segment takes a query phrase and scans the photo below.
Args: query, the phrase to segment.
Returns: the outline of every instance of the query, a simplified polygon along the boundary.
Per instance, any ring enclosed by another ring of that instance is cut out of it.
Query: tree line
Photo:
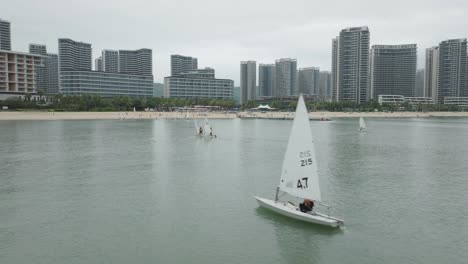
[[[137,98],[125,96],[121,96],[109,98],[103,98],[96,95],[59,95],[49,96],[47,102],[43,96],[33,98],[29,95],[22,97],[15,97],[9,98],[0,102],[0,106],[6,106],[10,109],[14,109],[18,110],[25,109],[47,110],[58,111],[131,111],[134,107],[138,112],[150,108],[156,111],[171,111],[179,107],[189,107],[197,105],[210,106],[217,106],[224,110],[233,109],[239,107],[235,101],[231,100],[198,98],[194,99],[150,97],[143,97]],[[330,102],[318,101],[310,101],[306,102],[307,108],[312,111],[319,111],[342,112],[357,111],[362,112],[385,111],[460,111],[464,109],[454,105],[420,104],[416,105],[412,105],[407,102],[400,104],[386,104],[380,105],[376,100],[372,100],[362,104],[350,101]],[[294,111],[296,107],[297,101],[288,101],[274,100],[269,103],[270,107],[274,108],[281,111]],[[257,107],[260,104],[254,101],[249,101],[240,108],[246,110]]]
[[[49,97],[47,102],[43,96],[39,99],[31,98],[31,96],[9,98],[0,102],[0,106],[8,106],[9,109],[32,109],[62,111],[130,111],[134,109],[140,111],[151,108],[157,111],[171,111],[178,107],[182,107],[199,105],[208,106],[218,106],[224,109],[229,109],[236,106],[236,102],[232,100],[214,99],[194,99],[172,98],[146,97],[135,97],[121,96],[109,98],[103,98],[96,95],[65,95],[60,94]]]

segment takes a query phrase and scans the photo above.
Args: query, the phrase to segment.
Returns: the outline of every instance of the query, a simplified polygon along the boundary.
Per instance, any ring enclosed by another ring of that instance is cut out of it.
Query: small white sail
[[[194,118],[194,122],[195,132],[197,134],[199,134],[199,129],[200,127],[198,125],[196,120]]]
[[[210,135],[210,131],[212,131],[211,125],[210,124],[207,118],[205,118],[204,130],[204,134],[206,135]]]
[[[366,125],[363,117],[360,117],[359,122],[360,127],[359,130],[361,131],[365,131],[366,129]]]
[[[319,182],[317,170],[315,150],[307,111],[302,94],[299,98],[287,148],[284,159],[279,187],[283,191],[295,197],[311,199],[315,201],[321,201],[321,195],[319,186]]]

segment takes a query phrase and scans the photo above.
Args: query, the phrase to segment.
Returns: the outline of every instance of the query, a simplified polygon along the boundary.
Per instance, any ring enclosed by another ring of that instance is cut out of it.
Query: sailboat
[[[208,137],[215,136],[213,130],[207,118],[205,118],[204,121],[203,126],[197,123],[197,122],[194,118],[194,122],[196,134],[197,135],[204,137],[202,136],[210,136]]]
[[[322,202],[317,168],[315,151],[310,127],[308,115],[302,95],[300,94],[286,152],[284,157],[279,185],[276,189],[275,199],[273,200],[254,196],[260,206],[288,217],[307,222],[334,227],[339,227],[344,225],[343,220],[324,214],[313,211],[305,213],[300,210],[299,207],[288,201],[280,201],[278,197],[279,190],[297,198],[313,200],[315,204],[319,203],[329,208],[330,207]]]
[[[365,132],[367,130],[365,122],[363,117],[360,117],[359,122],[359,131],[361,132]]]

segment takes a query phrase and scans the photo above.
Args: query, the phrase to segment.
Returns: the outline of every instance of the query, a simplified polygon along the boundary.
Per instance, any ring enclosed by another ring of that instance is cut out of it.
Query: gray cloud
[[[15,0],[1,3],[0,17],[12,21],[13,50],[26,51],[29,43],[42,43],[47,45],[49,52],[57,52],[57,37],[67,37],[92,44],[94,57],[99,56],[101,49],[133,49],[145,47],[153,49],[155,80],[161,82],[169,73],[169,55],[175,53],[199,57],[200,67],[209,66],[215,68],[218,77],[234,79],[237,85],[239,78],[239,61],[244,60],[255,60],[259,63],[271,63],[282,57],[298,58],[298,67],[317,66],[324,70],[331,70],[331,39],[337,35],[341,29],[352,26],[368,25],[371,33],[371,44],[393,44],[418,43],[418,60],[419,68],[423,67],[425,48],[436,45],[443,40],[451,38],[466,38],[468,34],[467,10],[468,2],[459,0],[433,1],[404,1],[400,0],[388,1],[320,1],[304,0],[288,1],[266,0],[239,0],[235,1],[209,0],[140,0],[126,1],[122,0],[104,1]]]

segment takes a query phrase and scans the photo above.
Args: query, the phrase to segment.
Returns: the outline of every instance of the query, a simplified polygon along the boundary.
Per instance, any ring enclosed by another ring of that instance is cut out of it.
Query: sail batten
[[[298,102],[295,116],[288,143],[288,145],[283,162],[280,182],[279,186],[281,190],[295,197],[311,199],[317,201],[321,201],[321,196],[317,169],[315,149],[311,132],[307,110],[302,95],[301,95]]]

